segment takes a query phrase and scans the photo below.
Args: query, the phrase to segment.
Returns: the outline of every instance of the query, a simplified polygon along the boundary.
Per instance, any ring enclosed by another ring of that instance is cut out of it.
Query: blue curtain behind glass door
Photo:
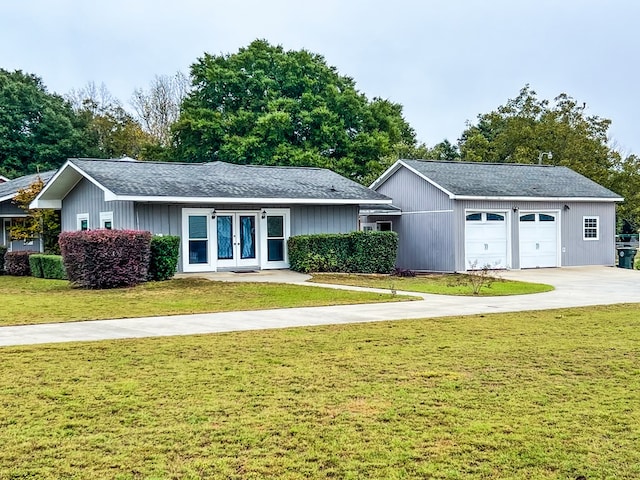
[[[241,234],[241,258],[246,259],[255,258],[255,243],[254,239],[255,233],[255,216],[240,216]]]
[[[233,259],[232,236],[232,216],[217,216],[217,227],[218,259]]]

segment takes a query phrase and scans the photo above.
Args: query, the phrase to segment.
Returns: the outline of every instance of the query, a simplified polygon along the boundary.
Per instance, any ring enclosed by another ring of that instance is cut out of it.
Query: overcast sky
[[[403,104],[405,117],[416,131],[419,140],[431,146],[446,138],[455,143],[467,122],[507,102],[528,82],[541,98],[551,99],[563,92],[588,105],[585,113],[611,119],[610,142],[624,153],[640,153],[639,106],[640,3],[636,0],[367,0],[319,0],[312,2],[285,0],[108,0],[0,0],[0,68],[25,71],[40,76],[50,91],[64,94],[93,82],[105,85],[112,94],[127,104],[135,88],[146,88],[155,76],[189,70],[189,66],[205,53],[233,53],[258,37],[289,50],[305,49],[323,55],[328,63],[356,81],[357,88],[371,98],[375,96]]]

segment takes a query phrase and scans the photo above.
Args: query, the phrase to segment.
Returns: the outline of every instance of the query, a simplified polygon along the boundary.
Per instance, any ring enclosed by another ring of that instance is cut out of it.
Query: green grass
[[[0,376],[0,478],[75,479],[364,479],[573,479],[582,474],[588,479],[640,479],[640,304],[577,309],[278,330],[200,336],[3,348]]]
[[[70,288],[68,281],[38,279],[31,277],[0,276],[0,292],[2,305],[0,309],[0,325],[14,325],[132,317],[278,308],[382,302],[406,300],[411,298],[363,292],[344,291],[293,285],[265,283],[236,283],[214,282],[202,279],[177,279],[164,282],[150,282],[134,288],[103,290],[86,290]]]
[[[401,277],[385,275],[339,274],[321,273],[314,274],[311,281],[318,283],[327,283],[387,289],[394,289],[400,291],[409,291],[433,294],[458,295],[473,295],[473,290],[469,282],[471,276],[464,274],[438,274],[418,275],[414,277]],[[479,296],[496,296],[530,294],[551,291],[554,287],[550,285],[524,282],[495,278],[489,286],[483,286],[479,291]]]

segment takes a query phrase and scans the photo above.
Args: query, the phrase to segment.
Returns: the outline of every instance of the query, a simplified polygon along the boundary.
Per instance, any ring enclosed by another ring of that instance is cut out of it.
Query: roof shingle
[[[444,161],[402,160],[402,162],[452,194],[458,196],[497,197],[583,198],[621,198],[617,194],[566,167],[533,164],[491,163],[474,162]]]

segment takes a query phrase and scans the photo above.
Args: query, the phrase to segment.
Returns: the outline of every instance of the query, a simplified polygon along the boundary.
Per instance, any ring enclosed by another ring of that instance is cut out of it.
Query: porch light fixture
[[[265,209],[263,209],[261,213],[261,218],[264,219],[266,218],[267,213]]]
[[[216,218],[216,211],[214,208],[211,213],[211,218],[214,219]]]
[[[514,213],[518,211],[520,209],[516,206],[515,207],[514,205],[512,209]]]
[[[565,211],[569,211],[570,210],[570,206],[566,204],[563,206],[563,210]]]

